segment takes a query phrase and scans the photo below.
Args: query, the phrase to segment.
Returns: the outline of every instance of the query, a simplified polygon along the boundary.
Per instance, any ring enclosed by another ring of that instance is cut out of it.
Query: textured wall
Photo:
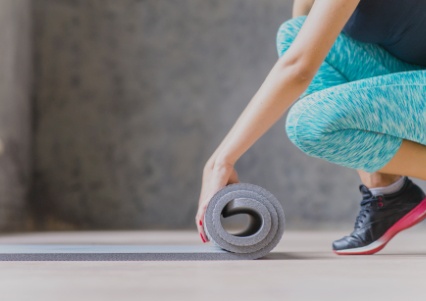
[[[276,60],[275,37],[279,25],[291,16],[291,1],[287,0],[178,0],[80,0],[36,0],[36,149],[35,206],[40,226],[52,229],[93,228],[195,228],[194,221],[203,165],[247,103],[257,90]],[[345,223],[352,226],[360,198],[358,190],[359,180],[355,171],[306,156],[290,143],[284,131],[284,118],[238,162],[237,168],[243,181],[259,184],[272,191],[284,204],[289,227],[317,227],[328,224]]]
[[[0,230],[15,230],[22,229],[26,226],[27,200],[28,192],[30,185],[30,174],[31,160],[30,147],[31,143],[30,133],[31,111],[30,99],[31,91],[31,38],[30,34],[31,26],[30,0],[0,0],[0,136],[3,152],[0,151]]]

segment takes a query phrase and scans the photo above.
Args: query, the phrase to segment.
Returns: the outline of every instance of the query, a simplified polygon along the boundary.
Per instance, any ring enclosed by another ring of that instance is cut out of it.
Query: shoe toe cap
[[[346,236],[342,238],[333,242],[332,245],[333,250],[341,250],[353,248],[357,247],[357,241],[354,237],[350,236]]]

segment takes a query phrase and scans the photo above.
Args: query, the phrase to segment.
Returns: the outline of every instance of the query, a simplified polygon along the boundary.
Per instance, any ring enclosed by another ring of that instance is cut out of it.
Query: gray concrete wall
[[[31,70],[32,55],[31,48],[31,13],[30,0],[1,0],[0,5],[0,141],[0,231],[9,230],[20,230],[27,227],[27,200],[31,176],[31,137],[30,128],[32,107],[30,103],[30,96],[32,95],[31,84],[32,75]]]
[[[35,197],[34,202],[40,227],[52,229],[123,228],[193,228],[203,165],[247,103],[258,89],[276,60],[275,37],[279,25],[291,16],[291,1],[275,0],[178,0],[119,0],[35,0],[36,48]],[[360,198],[358,190],[359,180],[355,171],[306,156],[290,143],[284,131],[284,117],[236,164],[241,180],[264,186],[282,200],[287,215],[289,227],[304,228],[341,224],[352,226]]]

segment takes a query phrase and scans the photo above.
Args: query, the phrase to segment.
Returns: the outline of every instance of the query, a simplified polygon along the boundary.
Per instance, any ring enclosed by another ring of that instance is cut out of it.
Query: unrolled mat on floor
[[[256,185],[244,183],[227,185],[215,195],[209,203],[204,217],[204,229],[211,242],[207,245],[182,246],[152,245],[0,245],[0,261],[136,261],[159,260],[167,261],[172,260],[245,260],[262,258],[270,252],[279,242],[283,234],[285,221],[283,208],[277,199],[268,191]],[[250,219],[248,227],[238,234],[231,234],[225,230],[221,222],[221,216],[226,217],[246,213]]]

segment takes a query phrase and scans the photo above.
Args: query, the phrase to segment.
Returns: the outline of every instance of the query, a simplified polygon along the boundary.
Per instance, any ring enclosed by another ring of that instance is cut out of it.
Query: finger
[[[198,222],[197,227],[200,237],[203,243],[209,242],[208,241],[208,240],[203,227],[202,224],[203,223]]]
[[[205,236],[206,235],[202,232],[204,232],[202,228],[203,227],[197,226],[201,241],[204,243],[205,243],[207,242]]]
[[[200,211],[200,214],[197,214],[197,219],[196,224],[197,222],[197,228],[201,238],[204,243],[209,241],[204,229],[204,212],[202,211]]]

